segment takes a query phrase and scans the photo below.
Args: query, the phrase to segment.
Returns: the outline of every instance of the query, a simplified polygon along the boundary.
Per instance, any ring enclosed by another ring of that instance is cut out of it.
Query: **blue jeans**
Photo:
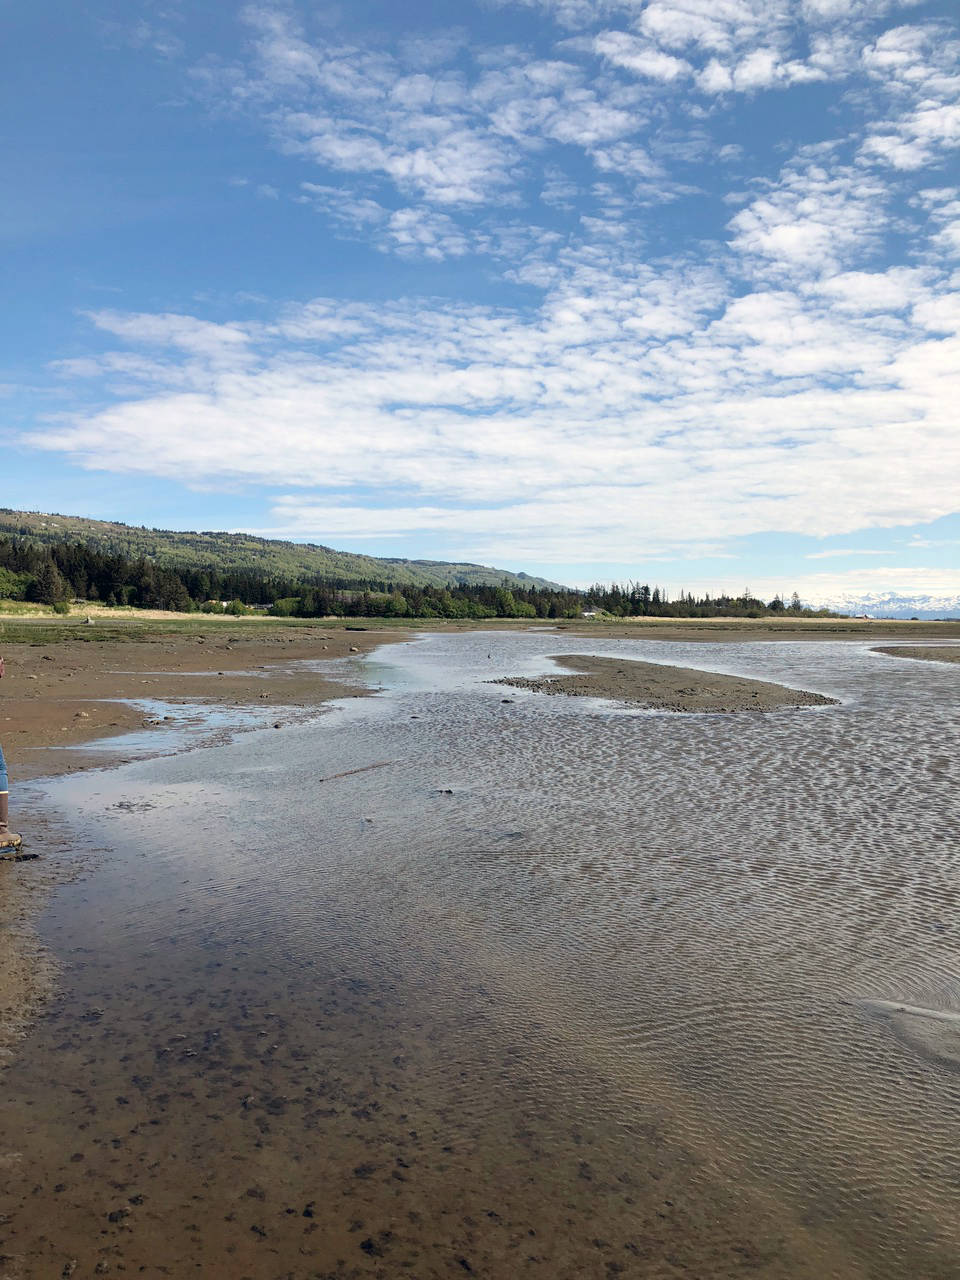
[[[8,793],[9,785],[7,772],[2,750],[0,746],[0,794]]]

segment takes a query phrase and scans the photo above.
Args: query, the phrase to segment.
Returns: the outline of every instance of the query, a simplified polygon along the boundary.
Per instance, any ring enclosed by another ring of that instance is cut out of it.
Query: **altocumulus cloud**
[[[190,73],[201,101],[264,121],[266,140],[294,163],[297,182],[281,197],[308,205],[333,233],[371,250],[463,271],[448,296],[402,296],[378,306],[342,296],[275,305],[269,317],[215,324],[195,315],[92,313],[104,352],[59,366],[63,377],[92,380],[97,407],[44,424],[28,441],[90,467],[273,489],[276,526],[288,534],[379,537],[410,531],[446,532],[475,556],[561,562],[630,560],[637,551],[721,553],[727,539],[769,530],[820,536],[931,520],[954,511],[960,465],[954,409],[960,398],[960,194],[943,176],[960,140],[960,90],[954,33],[941,18],[909,20],[914,5],[823,0],[599,0],[528,0],[551,35],[548,49],[479,43],[456,33],[371,45],[309,34],[288,11],[255,4],[246,10],[251,56],[232,65],[205,61]],[[762,164],[739,123],[764,95],[802,92],[812,84],[845,111],[823,116],[821,137],[791,146],[772,136]],[[660,214],[686,199],[714,212],[668,238]],[[502,304],[481,304],[470,295],[478,272],[505,285]]]

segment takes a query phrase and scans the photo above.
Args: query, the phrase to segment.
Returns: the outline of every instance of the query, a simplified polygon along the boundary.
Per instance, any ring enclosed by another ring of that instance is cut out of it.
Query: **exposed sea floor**
[[[393,645],[360,664],[382,695],[341,703],[313,722],[50,783],[44,799],[74,830],[78,861],[101,849],[94,870],[59,890],[40,927],[62,965],[63,996],[43,1015],[7,1071],[0,1109],[3,1214],[0,1276],[384,1277],[930,1277],[960,1277],[960,717],[956,667],[880,656],[860,641],[704,645],[472,632]],[[641,658],[776,681],[838,698],[841,705],[760,715],[675,715],[515,691],[486,680],[548,671],[546,655],[579,651]]]

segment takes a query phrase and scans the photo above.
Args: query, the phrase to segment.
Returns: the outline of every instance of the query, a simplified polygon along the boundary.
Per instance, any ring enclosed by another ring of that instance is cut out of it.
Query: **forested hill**
[[[85,518],[0,508],[0,536],[23,538],[41,546],[77,541],[102,553],[134,560],[145,558],[162,567],[182,569],[214,569],[230,573],[254,571],[261,575],[301,581],[314,578],[394,583],[398,585],[442,587],[463,584],[472,586],[551,587],[558,585],[530,575],[480,565],[374,557],[337,551],[324,546],[265,539],[248,534],[220,532],[186,532],[152,529]]]

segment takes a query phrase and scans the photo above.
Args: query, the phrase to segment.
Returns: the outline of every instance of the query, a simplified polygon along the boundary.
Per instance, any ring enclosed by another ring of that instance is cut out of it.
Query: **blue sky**
[[[0,435],[3,504],[167,527],[243,529],[372,553],[489,562],[573,583],[630,576],[679,588],[794,590],[815,601],[886,590],[960,598],[960,445],[960,30],[953,4],[848,0],[525,0],[248,4],[93,0],[84,6],[8,3],[1,84],[8,143]]]

